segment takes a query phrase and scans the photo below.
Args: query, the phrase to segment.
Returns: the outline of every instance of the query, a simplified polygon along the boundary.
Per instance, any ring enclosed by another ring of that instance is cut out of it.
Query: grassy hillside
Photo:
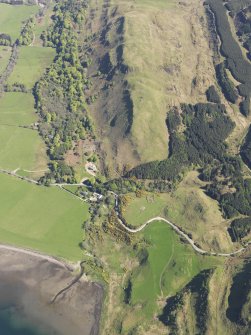
[[[81,258],[81,251],[78,244],[81,242],[83,235],[81,225],[88,215],[88,206],[67,193],[57,188],[48,188],[36,186],[5,175],[0,175],[0,242],[12,244],[19,246],[27,247],[42,251],[53,255],[76,261]]]
[[[13,43],[17,39],[20,33],[21,29],[23,25],[23,21],[27,19],[33,14],[37,13],[39,8],[38,6],[31,6],[21,5],[17,6],[0,3],[0,33],[4,33],[10,35]]]
[[[102,46],[97,46],[98,41],[94,39],[96,55],[90,68],[90,75],[94,83],[90,93],[98,97],[92,107],[95,118],[97,128],[103,139],[103,146],[106,158],[106,162],[114,171],[118,165],[120,169],[126,164],[134,166],[140,162],[166,158],[168,151],[168,133],[165,122],[167,112],[170,106],[183,102],[206,101],[205,92],[209,85],[215,82],[214,72],[208,44],[204,34],[206,20],[203,5],[195,0],[186,3],[175,0],[165,1],[133,1],[113,0],[108,6],[104,6],[103,10],[96,8],[94,4],[92,10],[93,19],[87,26],[99,35],[104,27],[104,22],[107,22],[105,32],[102,36]],[[106,74],[108,79],[105,84],[110,87],[109,91],[103,91]],[[100,68],[105,75],[100,77],[95,75]]]
[[[227,231],[229,223],[223,218],[217,202],[206,195],[202,188],[205,185],[199,180],[196,172],[190,172],[177,188],[174,192],[157,194],[146,193],[140,198],[130,194],[130,199],[128,204],[124,209],[124,216],[128,223],[133,226],[140,226],[148,220],[156,216],[162,216],[181,226],[188,232],[192,233],[194,239],[206,249],[219,250],[233,250],[234,246]]]
[[[140,304],[142,307],[140,314],[143,312],[149,317],[156,311],[156,301],[158,297],[174,295],[179,290],[185,286],[190,280],[202,270],[213,267],[220,262],[215,258],[202,256],[197,255],[190,247],[180,243],[179,237],[173,232],[171,228],[162,222],[156,222],[144,229],[144,237],[149,245],[147,248],[149,254],[147,262],[137,269],[132,277],[132,295],[131,302],[133,305]]]

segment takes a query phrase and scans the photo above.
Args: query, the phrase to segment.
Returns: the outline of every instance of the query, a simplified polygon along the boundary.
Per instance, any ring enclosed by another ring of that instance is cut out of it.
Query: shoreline
[[[79,275],[73,276],[74,267],[65,262],[51,256],[23,248],[0,244],[0,290],[2,294],[0,296],[0,309],[9,306],[14,306],[14,308],[29,324],[34,325],[35,329],[41,329],[46,334],[68,335],[70,333],[77,335],[98,335],[100,323],[104,293],[104,289],[99,283],[78,279]],[[63,294],[59,294],[56,300],[52,301],[55,296],[63,289]]]
[[[0,250],[3,250],[12,251],[32,256],[37,257],[41,259],[45,260],[49,262],[60,266],[72,272],[73,271],[77,268],[77,264],[76,266],[73,266],[74,263],[72,263],[60,258],[46,254],[37,250],[35,250],[23,247],[17,247],[13,245],[11,245],[0,243]]]

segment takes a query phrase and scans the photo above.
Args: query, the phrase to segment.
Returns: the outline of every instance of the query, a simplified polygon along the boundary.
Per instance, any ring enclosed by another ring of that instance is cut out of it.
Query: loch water
[[[11,307],[7,306],[6,307],[2,307],[0,310],[0,335],[54,335],[55,333],[47,330],[45,329],[43,330],[41,325],[36,325],[36,322],[32,323],[30,320],[26,320],[19,309],[15,307]]]

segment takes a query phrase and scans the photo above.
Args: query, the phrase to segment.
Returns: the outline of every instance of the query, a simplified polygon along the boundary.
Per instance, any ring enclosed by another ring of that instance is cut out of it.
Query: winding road
[[[114,192],[108,191],[115,196],[115,211],[117,215],[119,224],[128,232],[134,234],[139,232],[143,230],[147,226],[155,221],[162,221],[168,224],[175,232],[181,236],[191,245],[194,250],[200,254],[205,255],[217,256],[228,257],[234,256],[241,253],[247,249],[251,243],[250,241],[243,247],[233,252],[227,253],[222,253],[207,251],[197,246],[193,239],[191,238],[176,225],[167,219],[159,216],[154,217],[150,219],[139,227],[137,228],[131,228],[126,225],[120,218],[120,214],[118,211],[118,201],[119,195]],[[37,181],[29,178],[17,175],[14,171],[9,171],[4,169],[0,169],[0,173],[4,173],[23,180],[30,182],[34,184],[38,184]],[[79,184],[55,183],[48,186],[57,186],[64,190],[67,191],[69,190],[64,189],[63,186],[70,185],[83,186],[83,184]],[[81,197],[75,196],[77,198],[82,201],[84,201]],[[38,255],[37,252],[33,254]],[[40,255],[43,257],[48,257],[46,256]],[[29,251],[26,252],[29,253]]]
[[[137,233],[143,230],[146,226],[155,221],[163,221],[173,228],[174,232],[175,231],[181,236],[188,241],[188,242],[192,247],[195,251],[201,254],[205,254],[209,255],[216,256],[228,257],[236,255],[244,251],[251,243],[251,241],[247,243],[245,247],[243,247],[236,251],[229,253],[224,253],[212,252],[204,250],[196,245],[196,244],[187,234],[183,232],[180,228],[170,221],[162,217],[158,216],[149,220],[139,227],[134,229],[128,227],[124,224],[122,220],[118,218],[118,222],[122,225],[125,230],[131,233]]]

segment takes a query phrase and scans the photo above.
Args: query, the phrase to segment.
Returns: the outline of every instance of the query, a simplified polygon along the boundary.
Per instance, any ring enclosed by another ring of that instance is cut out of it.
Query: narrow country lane
[[[247,243],[245,247],[243,247],[236,251],[229,253],[222,253],[212,252],[204,250],[196,245],[196,244],[187,234],[180,230],[180,228],[173,223],[166,219],[159,216],[152,218],[139,227],[134,229],[128,227],[118,218],[119,222],[124,228],[126,230],[131,233],[137,233],[143,230],[146,226],[155,221],[163,221],[169,225],[180,235],[184,238],[185,238],[195,251],[201,254],[206,254],[214,256],[230,257],[238,254],[244,251],[251,243],[251,241]]]

